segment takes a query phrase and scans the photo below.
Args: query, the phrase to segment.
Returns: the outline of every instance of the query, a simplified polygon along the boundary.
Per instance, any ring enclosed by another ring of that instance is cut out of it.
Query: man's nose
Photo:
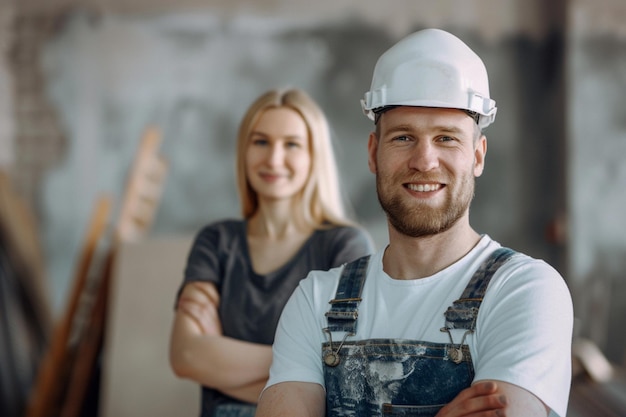
[[[436,149],[429,141],[419,141],[411,151],[412,153],[409,163],[411,168],[423,172],[427,172],[439,166],[439,157]]]

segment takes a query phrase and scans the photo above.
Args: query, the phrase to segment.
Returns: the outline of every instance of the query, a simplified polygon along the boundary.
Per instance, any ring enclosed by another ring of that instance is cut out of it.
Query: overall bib
[[[466,335],[474,331],[476,318],[488,284],[495,271],[516,252],[507,248],[499,248],[487,258],[474,274],[460,298],[447,309],[441,330],[450,336],[450,343],[439,343],[402,339],[375,339],[352,341],[346,339],[356,334],[359,302],[366,275],[369,255],[348,264],[343,269],[334,299],[330,301],[331,309],[326,313],[328,326],[324,330],[329,340],[322,344],[322,356],[326,389],[326,415],[331,417],[338,416],[433,416],[462,390],[470,386],[475,376],[469,346],[464,343]],[[450,329],[466,329],[459,344],[453,343]],[[332,341],[331,332],[344,332],[342,340]]]

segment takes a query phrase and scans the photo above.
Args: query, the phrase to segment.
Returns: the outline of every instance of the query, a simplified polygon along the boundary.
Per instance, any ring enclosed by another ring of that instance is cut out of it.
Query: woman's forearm
[[[268,377],[272,358],[271,346],[251,343],[219,335],[205,335],[201,333],[192,319],[181,313],[177,313],[175,319],[170,345],[170,360],[173,370],[178,376],[193,380],[203,385],[223,391],[242,388],[252,384],[264,382]]]

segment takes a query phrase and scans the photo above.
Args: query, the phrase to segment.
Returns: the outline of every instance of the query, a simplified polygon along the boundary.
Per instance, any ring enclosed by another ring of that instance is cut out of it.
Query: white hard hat
[[[389,106],[414,106],[452,108],[462,109],[478,115],[477,122],[481,128],[485,128],[494,121],[497,109],[494,101],[490,98],[487,72],[483,62],[465,43],[450,33],[437,29],[426,29],[412,34],[401,40],[385,52],[378,60],[375,67],[370,91],[366,92],[361,104],[364,112],[371,120],[375,120],[375,112]]]

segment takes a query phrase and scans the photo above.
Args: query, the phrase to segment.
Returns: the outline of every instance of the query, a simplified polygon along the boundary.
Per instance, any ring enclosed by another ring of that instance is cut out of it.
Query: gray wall
[[[12,110],[13,110],[12,79],[7,60],[7,55],[9,52],[13,38],[11,30],[12,28],[12,23],[15,13],[15,8],[7,4],[0,2],[0,167],[10,166],[13,162],[14,149],[13,148],[14,138]]]
[[[577,1],[570,14],[571,28],[567,64],[568,118],[568,141],[565,151],[568,156],[567,183],[568,207],[569,281],[574,297],[577,314],[580,320],[580,332],[594,339],[612,360],[626,364],[626,334],[623,330],[623,322],[626,317],[626,67],[626,26],[622,23],[626,17],[626,5],[615,9],[599,8],[592,1]],[[613,24],[621,19],[620,25]]]
[[[51,298],[58,312],[63,305],[81,237],[96,195],[105,191],[120,196],[128,167],[143,130],[152,123],[163,129],[163,151],[172,166],[153,232],[154,236],[191,235],[206,222],[238,213],[233,177],[234,134],[243,110],[256,95],[273,86],[292,85],[307,89],[328,114],[333,127],[345,195],[357,218],[370,230],[380,247],[386,242],[386,226],[374,194],[373,179],[366,168],[366,137],[372,125],[360,114],[359,100],[368,87],[376,57],[402,35],[423,27],[437,26],[462,36],[484,59],[490,73],[492,93],[499,107],[496,123],[485,131],[489,139],[486,173],[479,180],[471,216],[476,229],[514,248],[547,260],[563,273],[574,296],[579,334],[592,336],[616,361],[621,361],[625,344],[623,332],[609,331],[625,314],[623,214],[626,152],[624,102],[626,37],[623,26],[626,6],[620,0],[543,2],[514,0],[400,1],[392,3],[377,1],[202,1],[92,0],[79,2],[56,0],[43,3],[29,0],[13,3],[18,16],[47,17],[48,24],[34,54],[43,89],[41,97],[53,111],[63,140],[54,142],[52,157],[35,176],[29,167],[35,147],[25,148],[21,139],[11,144],[10,133],[0,137],[2,149],[16,149],[14,156],[3,157],[41,219],[42,242],[47,255]],[[18,120],[16,138],[30,124]],[[14,42],[33,42],[23,35]]]
[[[172,166],[153,231],[155,235],[193,233],[206,222],[238,213],[233,176],[233,155],[236,127],[247,105],[260,93],[273,86],[292,85],[307,89],[319,102],[331,119],[345,194],[358,220],[370,229],[380,247],[386,242],[386,223],[380,211],[366,163],[366,139],[372,124],[360,112],[359,100],[368,87],[376,58],[397,38],[359,19],[334,23],[294,21],[261,17],[237,17],[217,20],[212,14],[174,14],[132,17],[78,13],[69,15],[60,32],[43,48],[43,65],[48,95],[63,122],[69,144],[64,160],[44,177],[42,210],[46,219],[45,235],[53,277],[68,277],[67,249],[77,246],[82,235],[75,224],[85,224],[96,194],[107,191],[119,195],[134,151],[144,128],[151,123],[161,128],[164,136],[163,153]],[[553,141],[561,132],[551,133],[552,121],[563,119],[560,110],[550,107],[550,98],[558,84],[560,66],[551,61],[552,48],[561,48],[561,39],[535,41],[525,36],[510,36],[488,43],[474,31],[449,28],[467,40],[484,58],[492,75],[492,93],[501,108],[496,124],[486,132],[490,139],[487,170],[479,182],[473,214],[477,229],[519,249],[541,257],[555,257],[554,248],[542,238],[543,231],[558,204],[559,156],[554,154],[555,146],[545,147],[546,137]],[[541,106],[541,118],[530,110]],[[542,201],[541,205],[528,204],[524,201]]]

